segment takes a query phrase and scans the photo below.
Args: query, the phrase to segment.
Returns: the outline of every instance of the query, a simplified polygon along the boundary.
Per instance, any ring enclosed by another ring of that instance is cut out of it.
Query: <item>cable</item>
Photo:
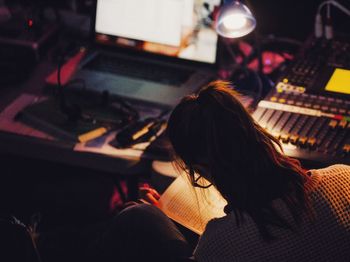
[[[111,110],[111,112],[117,113],[122,117],[121,124],[124,125],[139,119],[139,112],[122,98],[114,95],[112,100],[108,91],[104,91],[96,94],[88,94],[85,82],[83,79],[74,79],[65,84],[62,81],[61,76],[62,66],[64,62],[64,56],[68,51],[62,51],[59,57],[57,67],[57,78],[59,106],[61,112],[67,116],[69,122],[76,123],[80,120],[86,122],[114,125],[114,121],[102,119],[97,115],[100,113],[94,113],[94,111],[98,112],[101,110]],[[75,92],[79,99],[74,102],[70,101],[67,101],[66,92],[67,87],[77,84],[81,84],[83,92]],[[91,101],[88,103],[82,102],[82,98],[84,100]],[[95,97],[101,97],[98,99]]]
[[[315,19],[314,31],[316,39],[317,38],[321,38],[323,35],[323,28],[322,17],[320,13],[317,13]]]
[[[344,6],[338,2],[334,0],[329,0],[322,2],[319,6],[317,12],[320,13],[322,8],[327,5],[332,5],[342,11],[347,15],[350,16],[350,10],[348,9]]]
[[[326,21],[325,28],[325,38],[328,39],[332,39],[334,35],[333,32],[333,28],[331,18],[331,4],[329,3],[326,5],[327,9]]]
[[[319,38],[323,36],[323,28],[321,12],[323,7],[327,6],[327,20],[325,28],[325,35],[326,39],[332,39],[333,37],[333,28],[331,24],[331,12],[330,7],[333,6],[337,8],[347,15],[350,16],[350,10],[338,2],[334,0],[328,0],[323,2],[318,6],[317,13],[315,19],[315,35],[318,39]]]
[[[75,104],[76,105],[68,105],[66,99],[64,91],[64,86],[62,85],[61,76],[62,66],[64,62],[64,52],[63,51],[59,58],[57,68],[57,81],[58,87],[59,103],[60,109],[63,113],[67,115],[68,119],[68,121],[73,122],[77,122],[81,117],[81,111],[82,111],[79,105]]]

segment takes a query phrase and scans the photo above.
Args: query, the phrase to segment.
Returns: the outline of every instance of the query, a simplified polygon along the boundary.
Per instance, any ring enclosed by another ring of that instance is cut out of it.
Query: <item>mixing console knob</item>
[[[349,154],[350,152],[350,144],[345,144],[342,149],[345,154]]]
[[[300,146],[301,147],[305,147],[308,139],[307,137],[300,137],[298,141],[298,143]]]
[[[280,138],[281,139],[283,143],[288,143],[290,135],[288,134],[282,134]]]
[[[329,123],[329,127],[332,127],[330,128],[335,129],[338,125],[338,121],[334,120],[331,120]]]
[[[288,99],[287,102],[288,105],[294,105],[295,103],[295,101],[291,99]]]
[[[312,137],[307,140],[307,145],[308,145],[310,149],[315,149],[317,140],[315,140],[317,139]]]
[[[298,135],[294,135],[290,136],[290,140],[289,138],[290,143],[295,144],[293,145],[297,144],[297,143],[299,136]]]
[[[347,125],[347,121],[346,120],[342,120],[340,121],[338,126],[342,128],[343,129],[345,129]]]
[[[277,139],[281,138],[279,137],[281,136],[279,132],[273,131],[270,133]]]
[[[329,109],[329,107],[324,105],[325,106],[321,106],[321,110],[324,111],[328,111]]]

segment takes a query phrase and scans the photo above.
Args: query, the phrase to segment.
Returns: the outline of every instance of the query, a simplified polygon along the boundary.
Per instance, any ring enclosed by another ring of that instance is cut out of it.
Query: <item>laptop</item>
[[[105,91],[127,99],[141,101],[164,106],[170,108],[177,104],[184,95],[192,93],[216,77],[219,42],[218,36],[210,22],[214,9],[220,4],[220,0],[137,0],[133,1],[123,0],[97,0],[95,15],[93,22],[93,36],[94,48],[84,60],[74,78],[84,80],[87,89],[100,92]]]

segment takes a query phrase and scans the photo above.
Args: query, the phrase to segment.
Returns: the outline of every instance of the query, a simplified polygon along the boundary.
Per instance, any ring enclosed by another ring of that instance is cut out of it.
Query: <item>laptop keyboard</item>
[[[99,55],[86,64],[83,68],[89,69],[116,74],[129,77],[152,81],[154,82],[172,85],[179,86],[186,82],[194,71],[186,69],[170,67],[171,66],[162,65],[140,61],[130,60],[129,59],[101,54]]]

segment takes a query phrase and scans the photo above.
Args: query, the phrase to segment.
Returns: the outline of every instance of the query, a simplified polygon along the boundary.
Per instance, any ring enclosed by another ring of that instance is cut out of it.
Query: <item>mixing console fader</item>
[[[315,95],[281,92],[276,91],[269,94],[264,100],[260,101],[256,111],[253,114],[254,119],[262,126],[281,141],[285,151],[288,155],[301,159],[329,163],[343,163],[350,164],[350,101],[338,98],[327,97],[319,95]]]
[[[283,73],[280,79],[280,86],[286,89],[296,89],[296,91],[305,91],[311,93],[328,93],[331,95],[338,95],[331,89],[327,89],[327,83],[336,69],[350,69],[350,37],[339,37],[338,39],[330,40],[312,38],[306,42],[305,46],[300,51],[296,58]],[[350,94],[350,87],[349,89],[347,94]]]
[[[262,126],[281,141],[284,150],[287,155],[304,160],[326,164],[339,163],[350,164],[350,42],[318,40],[321,42],[315,42],[303,49],[300,55],[281,77],[276,86],[258,105],[253,115],[254,119]]]

